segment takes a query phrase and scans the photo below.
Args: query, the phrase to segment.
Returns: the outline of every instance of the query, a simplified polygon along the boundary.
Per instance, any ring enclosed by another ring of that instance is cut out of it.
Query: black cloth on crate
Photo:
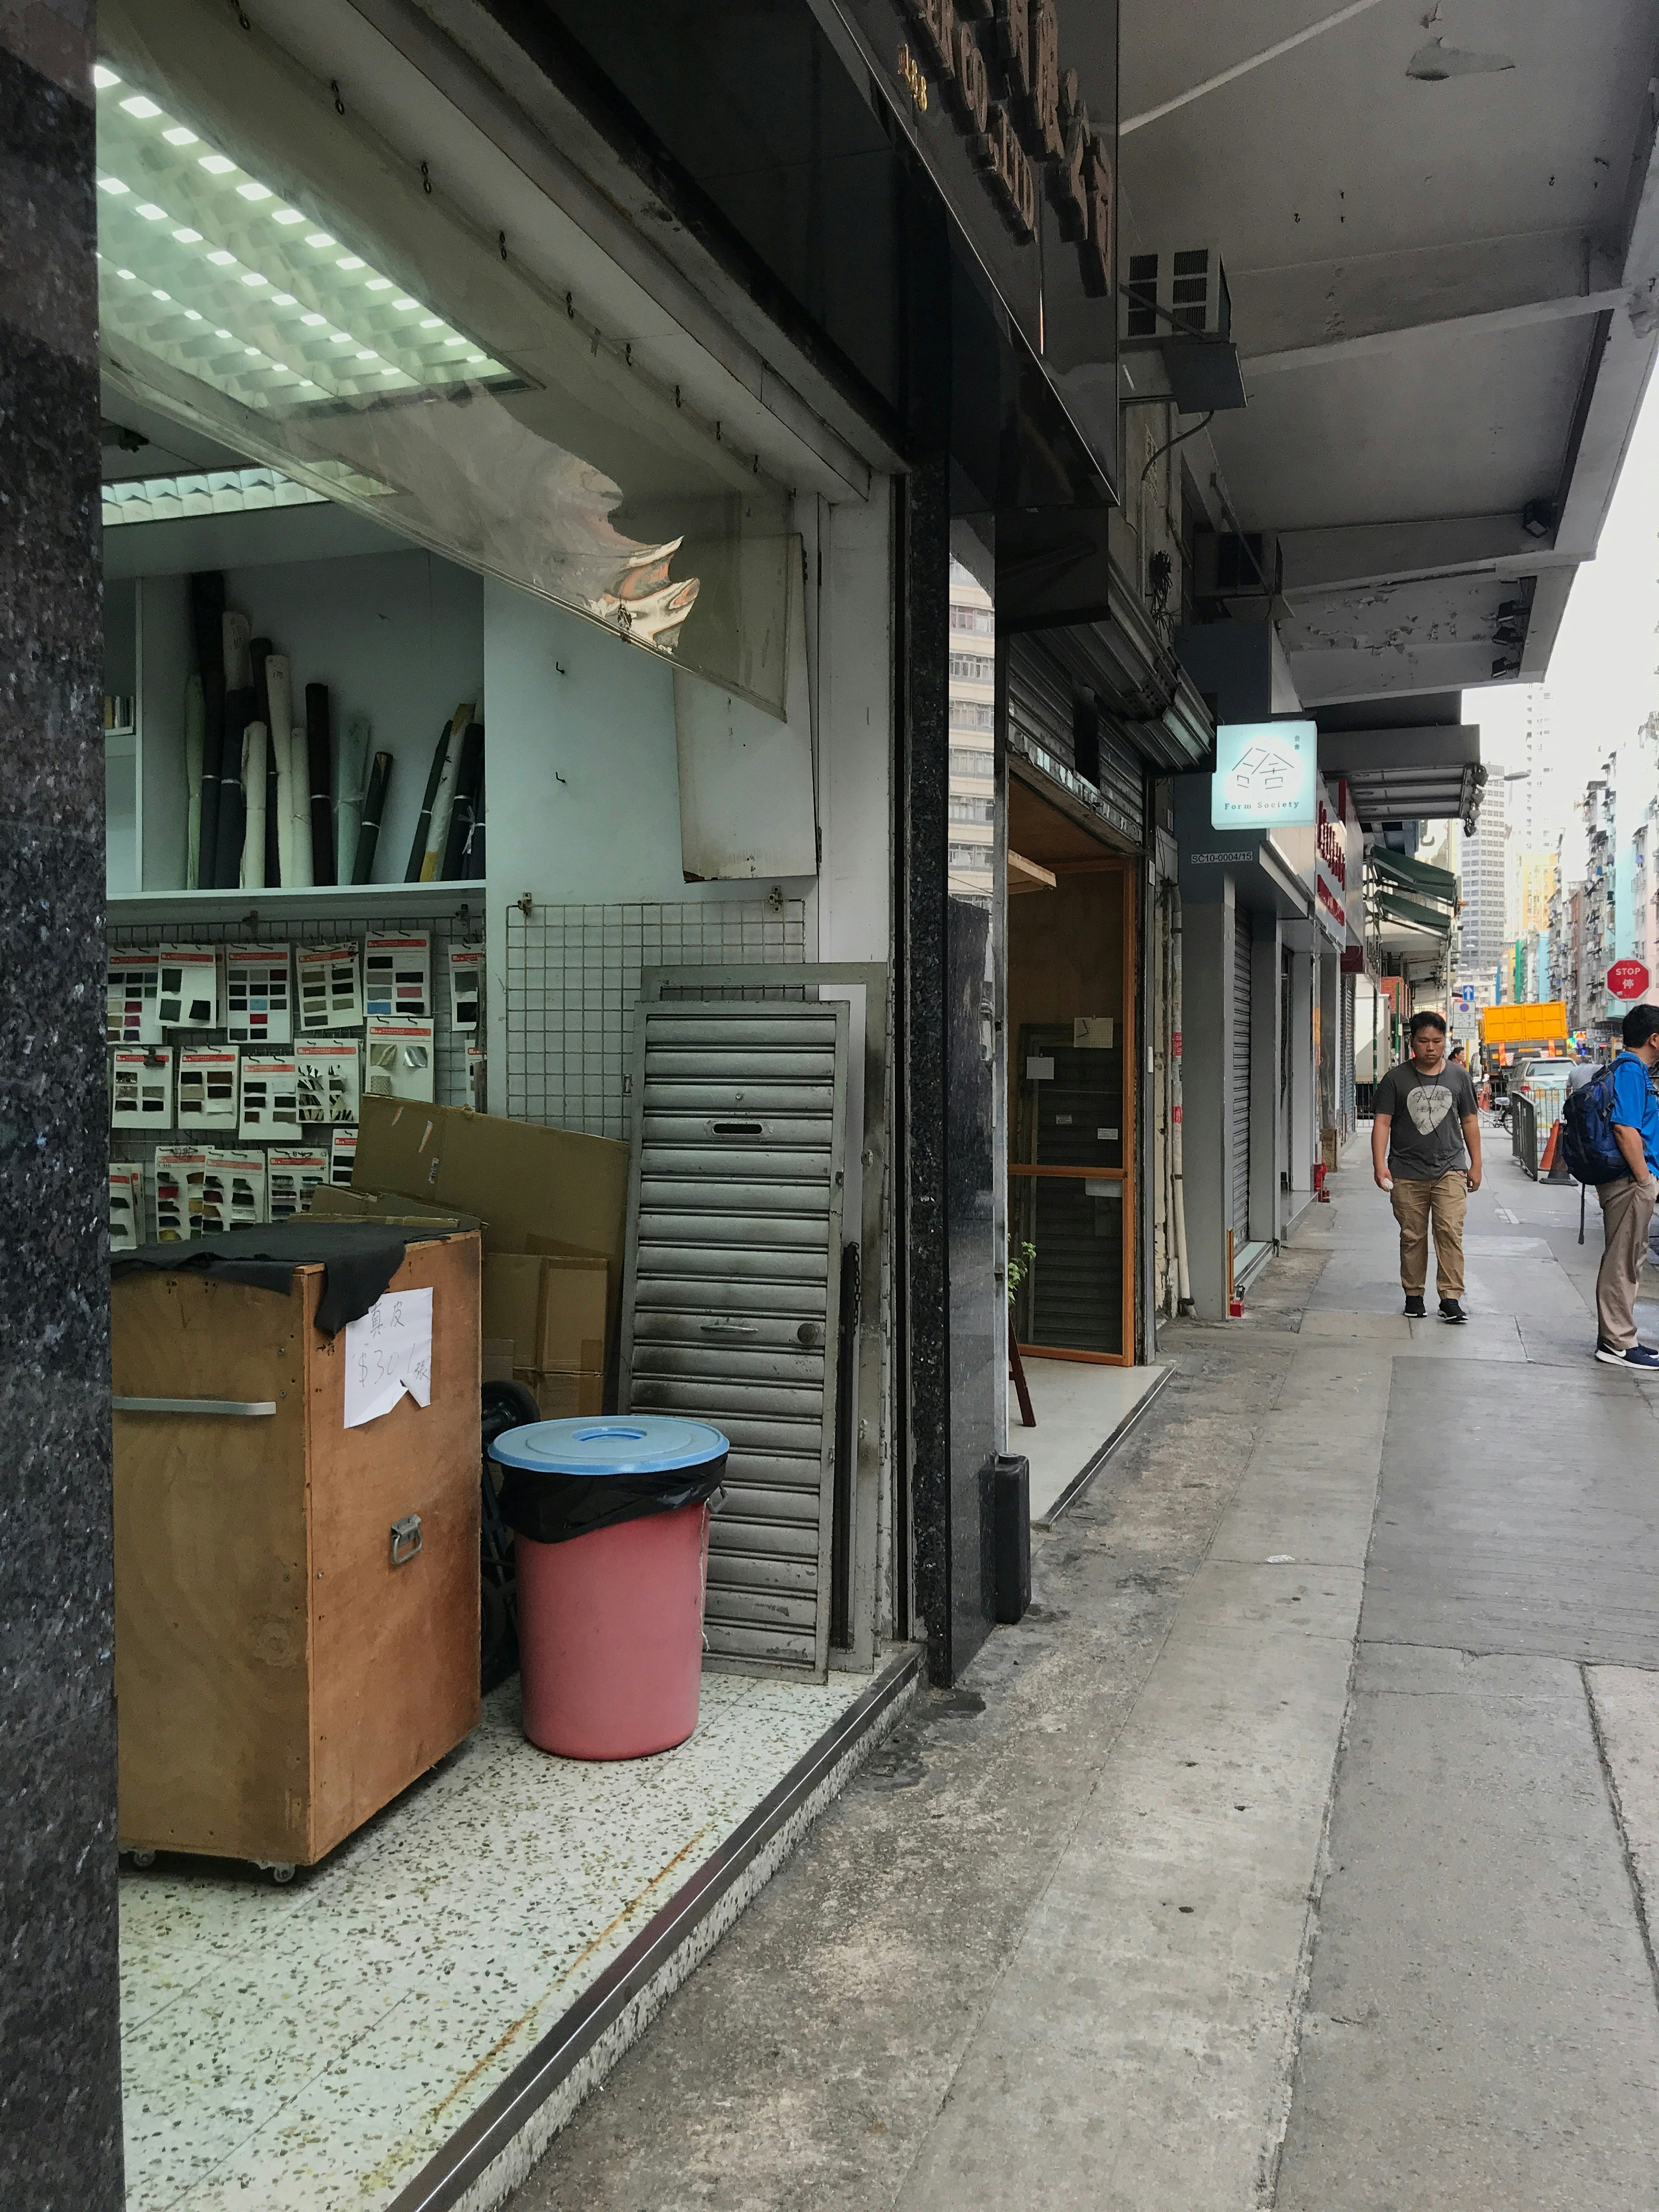
[[[319,1329],[330,1336],[368,1311],[390,1285],[410,1243],[453,1234],[449,1223],[437,1222],[429,1230],[410,1224],[389,1225],[375,1222],[295,1220],[236,1230],[201,1240],[151,1243],[110,1255],[112,1279],[140,1269],[167,1273],[197,1273],[288,1296],[296,1267],[321,1263],[326,1277],[315,1317]]]

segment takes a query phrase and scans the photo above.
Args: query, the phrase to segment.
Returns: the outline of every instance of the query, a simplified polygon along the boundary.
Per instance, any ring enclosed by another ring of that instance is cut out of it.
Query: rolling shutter
[[[1249,1231],[1251,1021],[1251,970],[1252,938],[1249,912],[1236,909],[1233,968],[1234,1045],[1231,1099],[1233,1150],[1231,1220],[1237,1243],[1247,1242]]]
[[[848,1051],[846,1005],[715,1001],[641,1005],[636,1013],[635,1120],[623,1307],[620,1401],[629,1410],[678,1413],[714,1423],[731,1441],[724,1502],[713,1523],[705,1620],[708,1654],[730,1665],[823,1677],[827,1668]]]

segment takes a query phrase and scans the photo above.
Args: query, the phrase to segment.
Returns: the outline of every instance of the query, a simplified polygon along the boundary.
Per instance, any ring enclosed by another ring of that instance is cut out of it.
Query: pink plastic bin
[[[548,1751],[577,1759],[623,1759],[644,1756],[682,1744],[694,1733],[698,1718],[709,1508],[694,1504],[556,1543],[539,1543],[519,1534],[515,1547],[524,1730],[530,1741]]]

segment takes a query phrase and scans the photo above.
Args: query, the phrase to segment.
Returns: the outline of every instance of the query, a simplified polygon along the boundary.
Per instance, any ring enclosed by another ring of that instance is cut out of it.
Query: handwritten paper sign
[[[365,1315],[348,1323],[345,1332],[344,1428],[362,1425],[392,1410],[406,1391],[423,1407],[430,1404],[434,1291],[428,1287],[384,1294]]]

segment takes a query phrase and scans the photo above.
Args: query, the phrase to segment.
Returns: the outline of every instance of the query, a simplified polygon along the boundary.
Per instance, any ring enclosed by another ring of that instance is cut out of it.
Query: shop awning
[[[1457,901],[1459,879],[1452,872],[1382,848],[1373,848],[1368,857],[1373,870],[1381,877],[1390,879],[1410,890],[1419,892],[1449,903]]]
[[[1451,915],[1443,910],[1425,906],[1384,890],[1378,892],[1373,902],[1374,909],[1379,920],[1422,930],[1441,937],[1449,936],[1451,925]]]

